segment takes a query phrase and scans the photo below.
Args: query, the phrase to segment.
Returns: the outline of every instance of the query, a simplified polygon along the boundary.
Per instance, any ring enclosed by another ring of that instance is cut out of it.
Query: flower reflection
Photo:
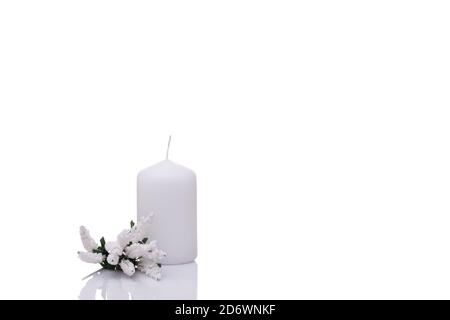
[[[156,281],[139,272],[132,277],[128,277],[122,273],[103,269],[93,274],[91,278],[87,280],[80,292],[79,299],[84,300],[93,300],[97,299],[110,300],[158,300],[162,299],[173,300],[183,299],[190,300],[197,299],[197,264],[194,262],[189,264],[177,265],[163,265],[163,277],[160,281]]]

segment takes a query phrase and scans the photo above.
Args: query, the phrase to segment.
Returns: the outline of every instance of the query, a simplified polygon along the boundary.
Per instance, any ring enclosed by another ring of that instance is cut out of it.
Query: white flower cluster
[[[156,240],[148,241],[149,229],[153,213],[141,219],[135,224],[131,221],[131,228],[123,230],[117,237],[116,241],[105,242],[104,238],[101,238],[99,246],[92,238],[88,230],[83,226],[80,227],[80,235],[83,246],[86,251],[78,252],[78,255],[81,260],[88,263],[99,263],[106,269],[123,271],[126,275],[131,276],[135,273],[136,269],[144,273],[148,276],[159,281],[162,275],[160,262],[162,258],[166,256],[166,253],[158,248]]]

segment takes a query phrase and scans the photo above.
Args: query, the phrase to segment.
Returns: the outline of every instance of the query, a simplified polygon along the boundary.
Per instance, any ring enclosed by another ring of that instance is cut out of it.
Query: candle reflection
[[[120,272],[116,272],[102,269],[94,274],[89,278],[80,292],[79,299],[84,300],[93,300],[97,299],[104,300],[160,300],[164,299],[171,300],[177,300],[181,299],[192,300],[197,299],[197,264],[194,262],[189,264],[177,265],[163,265],[163,278],[159,281],[152,280],[138,271],[133,277],[129,277]]]

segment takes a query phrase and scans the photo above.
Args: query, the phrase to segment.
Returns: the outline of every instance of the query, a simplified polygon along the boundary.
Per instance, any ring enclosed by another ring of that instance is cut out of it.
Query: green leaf
[[[144,237],[141,241],[144,245],[148,240],[147,236],[145,239]]]
[[[108,253],[104,247],[99,246],[97,249],[93,249],[92,251],[93,253],[108,254]]]
[[[100,240],[101,247],[104,248],[105,246],[105,240],[103,236]]]
[[[135,224],[133,220],[132,221],[131,219],[130,224],[131,227],[132,229]]]

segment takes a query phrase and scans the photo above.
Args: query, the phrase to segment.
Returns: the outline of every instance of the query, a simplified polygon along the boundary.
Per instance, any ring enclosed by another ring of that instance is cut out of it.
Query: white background
[[[332,298],[450,298],[450,103],[450,3],[443,1],[54,1],[0,1],[0,244],[0,298],[76,299],[83,285],[80,279],[98,267],[80,262],[75,253],[82,247],[78,237],[78,225],[87,225],[94,236],[114,237],[136,215],[135,180],[138,170],[164,159],[168,134],[172,134],[171,159],[195,170],[198,178],[198,299],[277,298],[297,299]]]

